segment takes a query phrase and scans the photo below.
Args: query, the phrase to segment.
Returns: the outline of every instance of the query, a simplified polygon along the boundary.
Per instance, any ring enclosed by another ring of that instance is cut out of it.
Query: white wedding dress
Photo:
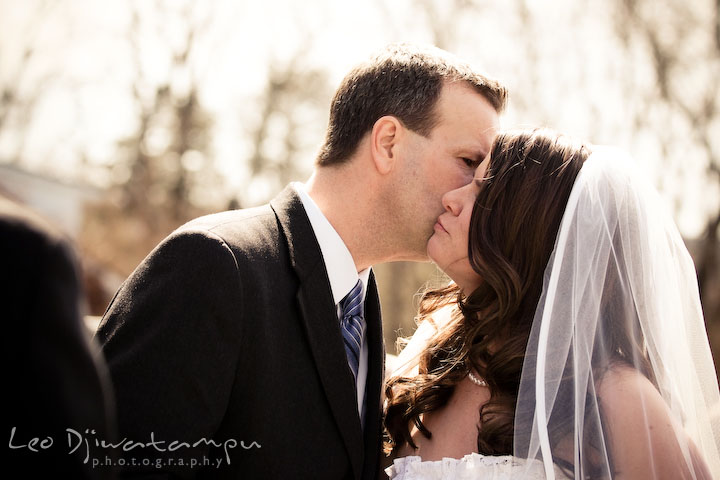
[[[538,460],[525,460],[510,456],[487,456],[472,452],[461,459],[447,458],[437,461],[422,461],[420,456],[409,456],[395,459],[393,465],[385,470],[391,480],[468,480],[472,479],[493,480],[504,480],[521,478],[531,480],[546,480],[544,467],[542,462]],[[555,468],[556,479],[568,478],[559,468]]]

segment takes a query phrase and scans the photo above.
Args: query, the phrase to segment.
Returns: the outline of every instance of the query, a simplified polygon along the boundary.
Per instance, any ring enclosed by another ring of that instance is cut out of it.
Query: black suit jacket
[[[168,442],[158,447],[145,445],[124,453],[127,464],[147,456],[152,465],[127,468],[132,472],[169,473],[180,477],[257,478],[371,479],[378,475],[381,438],[380,391],[385,368],[379,302],[375,280],[371,275],[365,306],[369,352],[366,422],[364,433],[358,416],[354,380],[348,366],[324,260],[302,203],[294,190],[288,187],[268,205],[248,210],[230,211],[196,219],[174,232],[148,256],[122,286],[108,308],[98,332],[116,390],[120,437],[148,443],[152,431],[155,441]],[[173,452],[159,452],[173,441],[187,443]],[[194,468],[177,462],[204,461]]]

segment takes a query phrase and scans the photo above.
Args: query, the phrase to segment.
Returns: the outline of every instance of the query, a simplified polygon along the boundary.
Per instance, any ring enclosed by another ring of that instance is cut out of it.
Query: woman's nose
[[[443,207],[449,212],[456,216],[459,215],[462,208],[462,204],[461,200],[464,187],[460,187],[460,188],[447,192],[443,195],[442,200]]]

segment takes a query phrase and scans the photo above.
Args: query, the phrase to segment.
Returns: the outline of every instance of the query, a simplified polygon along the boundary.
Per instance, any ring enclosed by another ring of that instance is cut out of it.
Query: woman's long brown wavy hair
[[[427,292],[420,303],[419,321],[428,318],[441,307],[456,303],[460,310],[451,321],[438,332],[420,358],[418,375],[412,378],[394,377],[389,380],[386,389],[387,403],[385,425],[389,438],[385,451],[395,451],[406,444],[417,449],[409,430],[413,424],[429,439],[432,433],[422,424],[421,415],[438,409],[446,404],[457,385],[472,368],[485,379],[490,390],[490,400],[481,407],[477,442],[478,452],[489,455],[510,455],[513,449],[513,421],[525,350],[535,311],[542,289],[543,273],[553,249],[557,232],[576,177],[590,152],[588,148],[543,128],[526,132],[501,134],[497,137],[491,150],[489,165],[473,208],[469,234],[469,262],[482,281],[479,287],[468,294],[454,285]]]

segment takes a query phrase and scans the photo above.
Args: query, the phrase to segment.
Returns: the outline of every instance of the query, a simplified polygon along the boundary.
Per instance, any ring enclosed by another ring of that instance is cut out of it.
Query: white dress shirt
[[[326,267],[339,322],[341,311],[340,302],[352,289],[360,278],[362,285],[362,301],[365,302],[368,281],[371,268],[368,268],[358,273],[353,259],[343,240],[308,193],[304,184],[293,181],[292,186],[298,193],[320,247]],[[368,367],[368,357],[367,334],[365,330],[360,355],[356,384],[358,412],[362,419],[363,406]]]

